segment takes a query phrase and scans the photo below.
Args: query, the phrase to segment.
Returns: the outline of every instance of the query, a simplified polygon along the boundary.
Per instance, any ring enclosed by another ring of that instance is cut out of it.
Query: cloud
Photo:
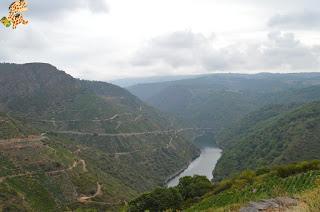
[[[241,1],[227,0],[200,0],[200,4],[193,1],[186,1],[182,8],[179,0],[166,0],[154,2],[149,0],[128,1],[110,0],[56,0],[52,1],[38,0],[29,0],[29,10],[25,14],[25,18],[31,22],[26,26],[19,26],[17,30],[2,27],[0,35],[0,61],[23,63],[37,61],[50,63],[77,77],[100,80],[131,76],[146,76],[170,74],[178,74],[201,73],[213,71],[235,71],[239,72],[258,71],[284,71],[297,70],[306,71],[319,70],[319,46],[313,45],[318,43],[318,31],[320,18],[316,11],[320,4],[320,0],[245,0]],[[12,0],[0,1],[0,14],[5,15]],[[269,31],[280,31],[293,32],[293,34],[275,32],[268,35]],[[113,11],[109,14],[109,4]],[[215,32],[215,36],[210,36],[210,32]],[[178,31],[182,29],[191,29],[188,31]]]
[[[156,63],[165,63],[173,67],[177,68],[182,66],[193,65],[197,62],[199,56],[210,50],[211,39],[207,38],[201,34],[196,34],[190,31],[179,31],[170,34],[154,38],[146,44],[146,46],[139,50],[132,60],[132,64],[138,66],[147,66],[152,65]]]
[[[181,31],[152,39],[148,44],[134,55],[132,62],[133,66],[146,67],[149,69],[153,66],[158,68],[160,64],[164,67],[171,67],[172,70],[177,69],[198,68],[199,71],[307,71],[318,70],[320,67],[319,55],[320,57],[320,46],[307,46],[296,39],[294,34],[277,32],[269,33],[267,39],[260,42],[251,41],[238,42],[227,46],[223,48],[214,48],[215,41],[202,35],[188,31]]]
[[[313,30],[317,30],[320,29],[320,21],[319,23],[320,15],[320,11],[303,11],[298,13],[278,14],[274,16],[269,20],[268,25],[269,27],[273,27],[283,29]]]
[[[235,3],[241,4],[247,6],[247,5],[252,6],[258,7],[262,9],[268,9],[279,10],[279,9],[294,10],[313,9],[320,6],[320,2],[317,0],[267,0],[244,0],[237,2],[233,0],[223,0],[229,4],[237,4]],[[215,1],[219,2],[219,0]]]
[[[50,45],[47,40],[45,33],[33,26],[25,27],[23,31],[19,28],[16,31],[21,33],[14,33],[10,30],[5,30],[0,33],[0,46],[1,44],[0,58],[1,62],[15,62],[19,63],[21,61],[26,62],[41,61],[45,55],[43,53],[50,49]],[[44,59],[43,62],[47,62]],[[37,55],[37,57],[34,56]]]
[[[105,0],[60,0],[48,1],[38,0],[36,1],[29,1],[29,7],[28,16],[34,17],[37,18],[51,18],[55,16],[57,19],[61,18],[61,15],[65,13],[72,13],[76,10],[81,9],[86,9],[96,13],[101,13],[101,12],[105,13],[109,11],[109,8]]]

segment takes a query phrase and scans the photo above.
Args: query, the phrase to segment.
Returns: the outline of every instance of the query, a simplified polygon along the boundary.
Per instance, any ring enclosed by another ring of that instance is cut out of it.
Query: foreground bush
[[[275,167],[276,172],[278,176],[284,178],[293,175],[309,171],[314,170],[320,170],[320,161],[316,160],[308,162],[306,161],[298,163],[286,165]]]
[[[129,211],[133,212],[150,211],[164,211],[170,209],[177,210],[181,208],[181,205],[183,201],[182,197],[178,190],[174,188],[158,188],[151,192],[152,193],[147,193],[142,195],[129,203]]]
[[[184,200],[191,199],[193,199],[197,197],[201,197],[212,189],[212,185],[210,181],[204,176],[200,176],[196,175],[193,177],[188,176],[180,179],[177,188],[182,196]]]

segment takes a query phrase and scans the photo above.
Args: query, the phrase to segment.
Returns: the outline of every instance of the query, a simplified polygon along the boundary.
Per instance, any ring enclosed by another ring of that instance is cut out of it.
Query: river
[[[185,170],[177,176],[169,181],[167,184],[168,187],[172,187],[178,185],[180,177],[181,178],[187,176],[199,175],[206,176],[210,181],[213,177],[212,172],[222,154],[222,150],[218,148],[211,142],[207,140],[197,139],[199,140],[195,143],[201,151],[201,153],[199,157],[192,162],[191,163],[186,170]]]

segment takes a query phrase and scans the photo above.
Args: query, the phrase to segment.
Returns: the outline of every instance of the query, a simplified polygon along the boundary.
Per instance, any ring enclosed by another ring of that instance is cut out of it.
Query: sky
[[[104,81],[130,77],[145,77],[165,75],[176,75],[230,72],[245,73],[270,72],[307,72],[320,71],[320,0],[156,0],[56,0],[52,1],[42,0],[29,0],[29,10],[22,15],[30,22],[28,26],[20,25],[15,31],[0,25],[0,62],[22,63],[35,62],[42,62],[49,63],[77,78]],[[0,16],[6,16],[11,0],[0,0]]]

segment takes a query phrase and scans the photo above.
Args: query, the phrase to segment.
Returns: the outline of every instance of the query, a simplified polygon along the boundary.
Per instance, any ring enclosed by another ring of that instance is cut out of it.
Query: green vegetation
[[[128,211],[145,211],[143,210],[158,211],[161,206],[161,210],[178,209],[182,209],[185,211],[204,211],[208,210],[215,211],[223,211],[231,209],[235,210],[246,205],[248,202],[283,196],[296,197],[305,195],[314,190],[319,189],[320,171],[320,161],[310,161],[261,169],[256,171],[247,170],[233,177],[212,184],[204,177],[199,176],[182,178],[177,186],[173,188],[168,188],[156,189],[150,193],[144,194],[129,203]],[[310,207],[314,207],[318,210],[320,209],[319,205],[310,204]],[[172,198],[174,193],[176,198]]]
[[[212,128],[216,133],[231,126],[248,114],[268,105],[273,104],[280,104],[301,103],[313,101],[320,99],[320,76],[318,73],[284,74],[271,74],[263,73],[254,75],[236,74],[215,74],[193,79],[189,79],[167,82],[143,84],[130,87],[130,91],[151,105],[178,118],[182,125],[208,128]]]
[[[0,139],[7,139],[15,137],[24,137],[31,134],[36,133],[36,131],[31,128],[27,125],[20,122],[14,119],[9,117],[7,114],[3,113],[0,112]]]
[[[181,204],[183,199],[181,195],[177,189],[173,188],[165,189],[167,188],[158,188],[153,191],[153,192],[141,195],[141,196],[134,200],[130,202],[129,206],[129,210],[133,212],[137,212],[149,210],[152,211],[164,211],[168,209],[177,210],[181,208]]]
[[[50,65],[33,63],[21,65],[11,64],[0,64],[0,109],[0,210],[51,211],[62,211],[90,210],[105,211],[116,210],[127,201],[157,186],[162,186],[169,176],[177,172],[199,154],[199,150],[194,146],[181,134],[177,134],[165,116],[145,104],[125,90],[116,86],[102,82],[81,81],[72,77]]]
[[[227,179],[215,184],[212,192],[204,196],[200,202],[191,207],[188,211],[206,210],[210,209],[218,210],[230,208],[239,208],[249,202],[254,201],[282,196],[286,196],[295,197],[300,195],[307,191],[318,188],[318,182],[320,178],[320,161],[311,161],[309,162],[305,162],[294,164],[279,166],[257,171],[245,171],[234,177],[229,179]],[[281,170],[286,170],[286,175],[284,176]]]
[[[320,152],[319,133],[320,103],[311,103],[320,99],[320,75],[316,73],[296,74],[269,74],[264,73],[253,75],[229,74],[216,74],[193,79],[180,80],[169,82],[153,83],[133,86],[129,88],[131,92],[142,98],[151,105],[178,118],[182,126],[191,126],[208,128],[212,129],[214,136],[213,142],[223,149],[223,154],[214,171],[215,180],[220,180],[226,177],[235,175],[246,169],[254,169],[270,165],[284,164],[304,160],[320,159],[319,152]]]
[[[308,199],[311,207],[319,209],[316,203],[319,190],[319,162],[315,161],[286,165],[281,165],[306,160],[320,159],[320,102],[305,103],[320,99],[320,74],[298,74],[272,75],[268,74],[248,75],[214,75],[201,78],[139,86],[131,89],[144,96],[148,103],[178,117],[179,128],[174,126],[177,118],[165,115],[148,106],[125,90],[107,83],[77,80],[47,64],[0,64],[0,211],[103,211],[118,210],[128,201],[128,211],[138,211],[187,210],[191,211],[237,209],[250,201],[281,196],[300,196]],[[199,176],[182,178],[176,188],[161,188],[167,179],[199,155],[199,150],[189,142],[188,137],[194,137],[196,142],[204,140],[214,142],[225,151],[214,172],[216,182],[212,184],[207,178]],[[195,131],[184,132],[181,126],[214,129],[201,136]],[[156,190],[137,197],[141,193],[149,191],[159,186]]]
[[[211,184],[209,180],[206,177],[202,176],[196,176],[192,177],[188,176],[187,177],[181,178],[177,187],[178,190],[181,194],[184,200],[193,199],[199,197],[200,197],[206,193],[210,190],[212,185]]]
[[[320,149],[319,137],[320,135],[320,102],[314,102],[298,107],[282,107],[288,109],[281,113],[276,112],[266,116],[260,115],[256,113],[243,121],[243,125],[240,121],[239,127],[232,130],[234,134],[229,132],[225,134],[224,140],[228,141],[225,145],[223,156],[219,161],[214,172],[216,179],[220,179],[226,176],[239,172],[248,168],[254,169],[272,164],[282,164],[304,160],[320,159],[319,153]],[[247,126],[247,123],[255,123],[244,129],[242,126]],[[260,120],[261,117],[265,117],[265,119]],[[258,117],[259,121],[254,121]],[[223,144],[223,139],[219,141]]]
[[[171,188],[158,188],[149,193],[144,194],[130,202],[128,210],[133,212],[136,211],[147,211],[145,210],[154,211],[164,211],[169,209],[176,210],[181,209],[187,205],[185,204],[191,204],[191,202],[202,196],[208,192],[212,189],[212,185],[206,177],[202,176],[195,176],[193,177],[185,177],[180,179],[178,186]]]

